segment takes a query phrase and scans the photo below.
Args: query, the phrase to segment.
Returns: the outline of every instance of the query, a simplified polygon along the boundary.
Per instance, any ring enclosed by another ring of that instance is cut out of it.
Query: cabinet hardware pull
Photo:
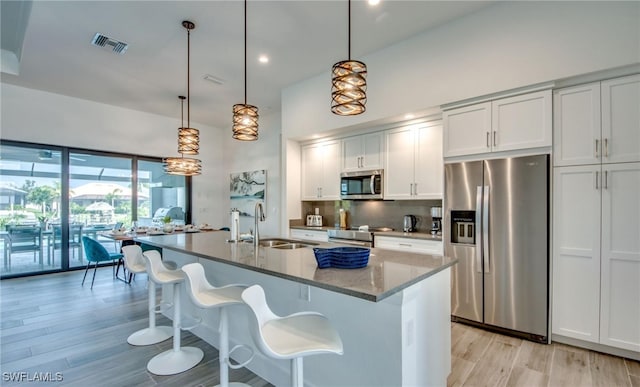
[[[410,196],[414,195],[413,194],[413,183],[410,183]]]
[[[599,173],[597,170],[595,173],[595,189],[598,190],[599,188],[598,183]]]
[[[410,244],[403,243],[399,243],[399,246],[412,247],[412,245]]]
[[[493,145],[494,147],[497,146],[496,139],[496,133],[498,132],[494,131],[493,132]]]
[[[490,148],[490,141],[489,143],[490,132],[486,132],[486,144],[487,148]]]
[[[605,176],[603,188],[606,189],[608,189],[608,171],[605,171]]]
[[[597,139],[595,139],[595,158],[599,158],[599,140]]]
[[[604,141],[604,157],[609,157],[608,152],[608,138],[605,138]]]
[[[417,195],[417,187],[418,183],[414,183],[414,195]]]

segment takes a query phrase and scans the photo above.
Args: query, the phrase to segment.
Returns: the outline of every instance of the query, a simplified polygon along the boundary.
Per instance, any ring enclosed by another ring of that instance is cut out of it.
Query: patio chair
[[[8,264],[10,268],[12,254],[19,252],[29,251],[33,251],[33,255],[34,263],[36,260],[36,252],[42,253],[42,242],[41,227],[37,226],[15,225],[7,225],[6,229],[8,237],[7,240],[7,247],[9,260]]]
[[[77,248],[79,252],[78,258],[81,262],[83,254],[83,244],[81,240],[84,226],[81,224],[71,224],[69,230],[69,242],[68,246],[72,254],[72,258],[76,257],[75,252]],[[62,248],[62,229],[61,225],[53,225],[53,242],[51,246],[52,248],[52,264],[55,264],[55,250]]]

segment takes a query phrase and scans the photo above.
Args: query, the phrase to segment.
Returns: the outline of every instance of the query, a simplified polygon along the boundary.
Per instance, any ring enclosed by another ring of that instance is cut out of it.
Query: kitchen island
[[[265,290],[269,305],[276,314],[283,315],[309,310],[320,312],[329,318],[342,337],[345,355],[328,355],[312,356],[305,361],[305,384],[312,386],[411,386],[444,385],[451,368],[450,351],[450,268],[456,261],[446,257],[396,252],[372,248],[368,266],[360,269],[318,269],[312,248],[285,250],[262,246],[256,250],[251,243],[228,244],[229,232],[216,232],[142,237],[135,240],[163,248],[163,257],[180,265],[198,261],[204,266],[208,279],[217,286],[235,283],[250,285],[259,283]],[[285,385],[289,379],[289,362],[264,357],[256,348],[256,356],[247,367],[274,385]],[[192,332],[214,346],[218,345],[218,312],[197,310],[184,295],[185,327],[190,316],[203,320]],[[237,306],[230,310],[230,344],[253,344],[249,332],[249,312],[247,307]],[[163,298],[170,299],[172,290],[168,287],[163,290]],[[334,244],[321,243],[316,247],[334,247]],[[237,360],[245,360],[240,353]]]

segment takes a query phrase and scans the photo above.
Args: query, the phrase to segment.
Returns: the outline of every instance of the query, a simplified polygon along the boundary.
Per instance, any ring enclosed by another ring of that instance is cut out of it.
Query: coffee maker
[[[431,207],[431,215],[432,219],[431,232],[434,235],[441,234],[441,227],[442,211],[442,207]]]

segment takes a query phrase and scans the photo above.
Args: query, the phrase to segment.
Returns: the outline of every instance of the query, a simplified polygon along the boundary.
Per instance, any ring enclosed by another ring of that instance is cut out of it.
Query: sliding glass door
[[[142,225],[160,224],[166,216],[176,225],[190,222],[190,179],[183,176],[175,176],[164,173],[162,159],[147,157],[0,140],[0,255],[3,259],[0,274],[4,278],[84,267],[87,263],[81,240],[83,236],[94,238],[110,252],[120,251],[120,243],[108,238],[108,232],[117,227],[131,228],[135,221]]]
[[[0,226],[2,264],[0,274],[4,275],[60,270],[62,261],[52,253],[53,243],[53,235],[51,224],[61,216],[61,181],[62,171],[61,164],[62,152],[55,148],[15,146],[1,144],[0,149]]]

